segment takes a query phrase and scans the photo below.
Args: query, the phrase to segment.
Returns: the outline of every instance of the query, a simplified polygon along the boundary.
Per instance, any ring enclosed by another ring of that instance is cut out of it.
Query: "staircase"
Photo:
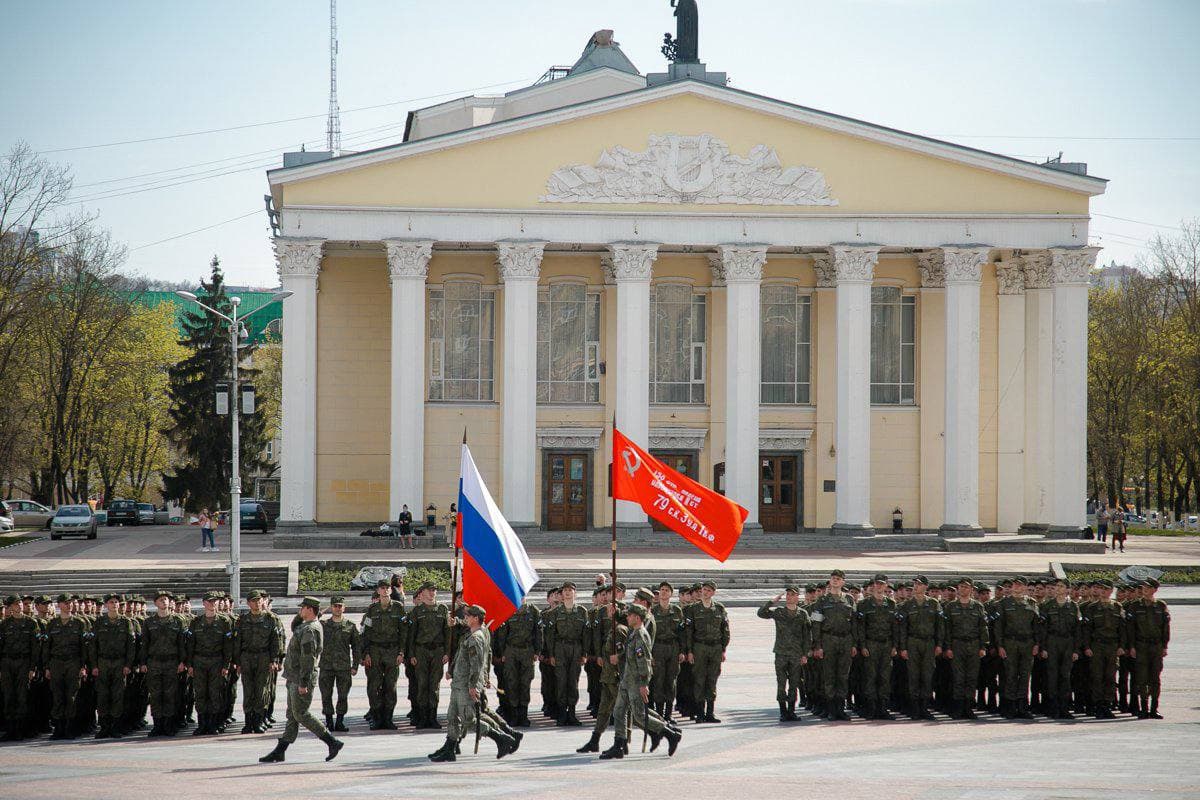
[[[54,596],[61,593],[101,595],[110,592],[148,595],[160,589],[196,597],[211,589],[229,589],[229,577],[224,568],[212,569],[188,569],[155,568],[122,570],[46,570],[42,571],[14,570],[0,573],[0,595],[33,593]],[[286,595],[288,587],[288,567],[250,567],[244,566],[241,571],[242,593],[258,588],[276,597]]]

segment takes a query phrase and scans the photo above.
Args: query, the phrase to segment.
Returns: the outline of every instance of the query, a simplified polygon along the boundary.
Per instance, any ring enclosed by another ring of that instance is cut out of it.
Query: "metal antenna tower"
[[[330,89],[327,125],[327,149],[334,158],[340,155],[341,141],[340,112],[337,97],[337,57],[338,51],[336,9],[336,0],[330,0]]]

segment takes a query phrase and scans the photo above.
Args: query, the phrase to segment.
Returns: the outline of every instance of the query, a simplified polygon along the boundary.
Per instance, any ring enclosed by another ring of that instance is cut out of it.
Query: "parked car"
[[[50,529],[51,533],[50,538],[55,541],[66,535],[82,535],[89,539],[96,539],[98,532],[98,524],[91,508],[87,505],[65,505],[59,507],[51,521]]]
[[[54,510],[32,500],[17,499],[5,501],[10,511],[14,522],[16,526],[49,529],[50,521],[54,515]]]
[[[261,502],[255,501],[247,502],[243,501],[240,505],[240,524],[242,530],[259,529],[263,534],[267,533],[275,528],[275,522],[270,516]]]
[[[138,524],[154,525],[155,521],[155,510],[153,504],[149,503],[137,503]]]
[[[11,511],[5,501],[0,501],[0,533],[9,532],[14,530],[15,524]]]
[[[136,526],[140,524],[140,516],[137,502],[130,500],[114,500],[109,504],[106,524],[110,527],[119,524]]]

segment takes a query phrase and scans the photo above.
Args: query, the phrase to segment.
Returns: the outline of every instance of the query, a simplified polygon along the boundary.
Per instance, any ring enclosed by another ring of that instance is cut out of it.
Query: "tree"
[[[215,413],[214,399],[217,383],[231,380],[230,334],[227,322],[197,308],[184,314],[182,344],[188,355],[170,370],[168,394],[171,402],[169,436],[181,459],[173,474],[163,475],[164,496],[183,501],[187,509],[196,510],[201,507],[220,508],[229,490],[231,441],[230,419]],[[268,467],[264,455],[267,442],[265,416],[258,410],[253,414],[242,414],[240,429],[240,473],[244,485],[249,476]],[[199,301],[226,315],[232,315],[232,304],[225,290],[223,275],[218,258],[213,256],[209,281],[201,284]],[[238,364],[244,382],[252,382],[258,371]],[[252,356],[255,347],[248,345],[241,348],[238,360],[243,361]]]

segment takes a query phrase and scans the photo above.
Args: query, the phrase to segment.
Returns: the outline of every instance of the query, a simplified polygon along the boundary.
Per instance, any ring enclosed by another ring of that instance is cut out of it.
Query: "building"
[[[1090,275],[1090,284],[1093,288],[1104,289],[1123,289],[1139,272],[1135,267],[1113,263],[1093,270]]]
[[[667,74],[641,75],[605,30],[592,37],[577,64],[527,88],[496,97],[467,97],[413,112],[400,144],[268,172],[281,229],[275,243],[282,286],[295,293],[284,309],[283,523],[378,521],[432,503],[444,510],[456,498],[460,442],[466,429],[478,464],[513,526],[561,530],[607,526],[611,422],[682,471],[720,489],[750,510],[748,531],[871,533],[901,508],[905,528],[968,536],[982,529],[1076,531],[1084,525],[1087,286],[1097,249],[1087,247],[1090,198],[1104,192],[1105,180],[894,130],[735,89],[697,60],[672,63]],[[616,511],[621,525],[645,526],[646,516],[625,502]]]

